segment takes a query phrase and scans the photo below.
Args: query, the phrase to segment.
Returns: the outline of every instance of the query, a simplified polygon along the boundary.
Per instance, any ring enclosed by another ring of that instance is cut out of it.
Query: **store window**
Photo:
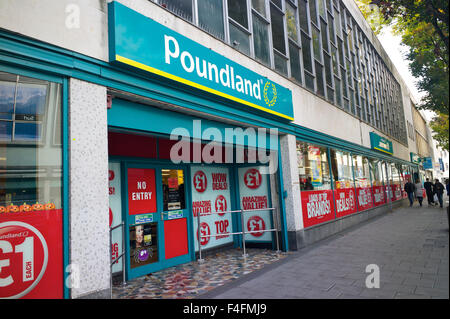
[[[357,208],[356,203],[356,193],[354,185],[352,169],[352,159],[350,153],[332,149],[330,150],[331,156],[331,165],[334,184],[334,191],[337,217],[341,217],[356,212]]]
[[[355,179],[356,190],[358,209],[360,211],[368,209],[373,207],[372,190],[371,185],[369,165],[369,162],[367,158],[360,155],[353,155],[353,167]]]
[[[11,253],[3,252],[9,261],[7,265],[2,265],[1,278],[10,278],[11,280],[4,282],[0,290],[0,297],[31,298],[63,298],[63,279],[62,194],[62,167],[61,88],[60,84],[12,74],[0,72],[0,236],[3,240],[3,247],[8,247]],[[28,273],[21,274],[26,265]],[[47,257],[47,265],[43,262]],[[41,272],[46,276],[40,277]],[[5,223],[10,224],[6,228]]]
[[[305,228],[307,227],[327,221],[332,220],[335,216],[333,198],[327,152],[326,148],[303,142],[297,141],[297,158],[299,173],[299,179],[301,194],[303,220]]]
[[[402,190],[401,183],[401,165],[396,163],[392,163],[390,164],[391,168],[391,187],[393,194],[393,201],[402,199],[402,193],[401,188]]]
[[[385,191],[384,186],[384,180],[385,172],[383,168],[383,162],[378,160],[373,159],[369,159],[369,166],[371,173],[373,196],[374,206],[378,206],[386,203]]]

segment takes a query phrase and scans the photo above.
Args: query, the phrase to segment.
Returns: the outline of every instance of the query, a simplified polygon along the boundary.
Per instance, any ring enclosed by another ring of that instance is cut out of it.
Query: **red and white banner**
[[[268,176],[263,172],[267,167],[256,166],[254,167],[242,167],[238,169],[239,181],[239,185],[240,205],[243,210],[258,210],[256,211],[249,211],[244,213],[244,224],[245,230],[252,233],[245,235],[245,240],[267,242],[272,240],[272,232],[263,232],[271,228],[272,211],[261,210],[264,209],[269,208],[270,201],[268,189],[269,189]]]
[[[48,299],[55,298],[63,298],[63,262],[62,209],[54,209],[35,212],[11,213],[0,213],[0,298]]]
[[[206,249],[229,243],[233,241],[233,237],[227,234],[232,232],[232,213],[224,213],[231,210],[231,196],[229,174],[228,168],[213,166],[209,167],[201,166],[192,166],[191,169],[192,182],[191,180],[192,190],[193,228],[196,235],[194,246],[198,252],[198,216],[200,216],[201,223],[200,228],[200,235],[213,235],[210,237],[204,237],[200,242],[202,249]]]
[[[335,192],[335,197],[336,213],[337,217],[340,217],[348,215],[356,212],[357,211],[356,204],[356,199],[355,192],[354,188],[345,188],[343,189],[337,189],[333,192]]]
[[[333,199],[332,194],[332,190],[323,190],[321,191],[305,191],[301,192],[302,209],[303,219],[303,223],[305,228],[311,226],[328,221],[333,220],[335,216],[334,211]]]
[[[384,186],[373,186],[373,192],[374,206],[378,206],[382,205],[386,203],[385,189]]]
[[[358,210],[361,211],[368,209],[373,207],[372,191],[371,187],[366,187],[364,188],[358,188],[356,189],[357,193],[358,205]]]

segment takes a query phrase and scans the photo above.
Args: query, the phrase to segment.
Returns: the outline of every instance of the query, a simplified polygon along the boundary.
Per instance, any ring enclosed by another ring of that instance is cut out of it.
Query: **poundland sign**
[[[292,95],[290,90],[244,67],[140,14],[116,2],[110,2],[109,7],[109,39],[110,61],[132,66],[152,73],[225,98],[288,120],[293,120],[293,114]]]
[[[370,132],[370,134],[371,148],[388,154],[393,155],[393,146],[392,141],[389,140],[373,132]]]

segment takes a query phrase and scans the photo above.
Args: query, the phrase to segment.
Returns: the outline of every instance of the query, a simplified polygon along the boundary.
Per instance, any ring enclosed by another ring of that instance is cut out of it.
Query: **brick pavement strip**
[[[297,252],[288,260],[282,261],[268,270],[259,270],[247,278],[243,277],[225,286],[216,289],[199,296],[199,298],[225,298],[240,299],[253,298],[268,299],[272,298],[299,299],[357,299],[361,298],[410,299],[448,298],[449,294],[449,253],[449,236],[447,216],[435,207],[411,208],[402,207],[350,230],[327,239]],[[380,272],[380,288],[367,288],[365,282],[370,273],[366,273],[366,267],[370,264],[378,265]]]

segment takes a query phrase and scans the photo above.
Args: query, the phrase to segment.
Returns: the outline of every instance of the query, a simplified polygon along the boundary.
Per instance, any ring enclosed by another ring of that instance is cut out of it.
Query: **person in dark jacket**
[[[433,189],[433,193],[437,195],[440,206],[440,208],[443,208],[443,197],[444,187],[442,183],[441,184],[437,178],[435,181],[435,183]]]
[[[410,203],[410,207],[413,206],[414,198],[415,185],[408,180],[404,187],[405,192],[406,192]]]
[[[433,193],[434,193],[433,189],[434,187],[433,183],[429,181],[429,178],[426,178],[426,182],[424,183],[424,187],[426,191],[427,201],[428,199],[428,205],[435,205],[434,200]]]

